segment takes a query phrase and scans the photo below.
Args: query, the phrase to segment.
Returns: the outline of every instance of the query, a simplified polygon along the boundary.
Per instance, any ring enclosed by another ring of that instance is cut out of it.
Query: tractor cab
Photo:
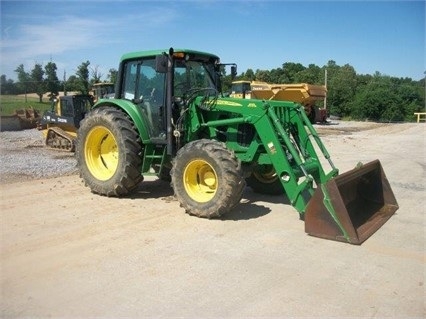
[[[108,82],[99,82],[101,83],[96,83],[92,85],[92,92],[94,99],[95,102],[99,100],[100,99],[107,99],[112,98],[114,97],[115,87],[114,83]]]
[[[73,95],[71,96],[62,96],[58,98],[52,100],[52,104],[51,111],[46,113],[43,117],[45,121],[61,123],[66,123],[73,126],[78,127],[80,122],[93,105],[93,97],[89,95]]]
[[[234,81],[233,83],[232,81],[231,92],[230,97],[239,98],[250,98],[251,88],[251,82],[249,81]]]
[[[160,53],[156,55],[141,56],[136,59],[123,59],[120,67],[122,71],[119,77],[118,98],[130,101],[137,106],[143,115],[150,139],[161,144],[167,140],[167,126],[169,117],[176,124],[188,101],[200,95],[207,96],[217,96],[220,89],[220,82],[218,74],[218,60],[216,56],[193,51],[189,52],[180,52],[176,51],[172,55],[173,68],[169,77],[167,66],[169,62],[169,57]]]

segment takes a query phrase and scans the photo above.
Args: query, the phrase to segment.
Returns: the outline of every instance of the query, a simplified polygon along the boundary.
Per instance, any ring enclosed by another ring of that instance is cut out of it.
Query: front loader
[[[223,97],[221,93],[221,76],[224,66],[216,55],[185,49],[130,52],[123,56],[120,63],[114,99],[98,101],[84,118],[78,131],[76,154],[81,177],[92,192],[107,196],[124,196],[136,189],[145,175],[154,174],[164,179],[170,178],[175,195],[188,214],[208,218],[220,217],[238,204],[247,184],[256,192],[285,195],[305,222],[305,230],[310,235],[359,245],[383,225],[399,207],[379,160],[355,167],[349,172],[340,174],[301,105],[287,101],[268,101]],[[236,75],[236,66],[232,64],[231,72]]]

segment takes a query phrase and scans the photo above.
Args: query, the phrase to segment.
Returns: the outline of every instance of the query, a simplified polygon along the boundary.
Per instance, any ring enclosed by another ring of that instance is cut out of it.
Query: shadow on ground
[[[280,196],[264,195],[253,192],[251,188],[247,187],[239,204],[235,206],[232,210],[222,216],[219,220],[247,220],[261,217],[269,213],[272,210],[259,203],[266,202],[276,204],[291,205],[288,199],[284,194]],[[168,202],[177,201],[174,195],[173,190],[169,182],[163,181],[158,179],[151,181],[143,181],[139,186],[137,190],[128,196],[128,198],[135,199],[159,199]]]

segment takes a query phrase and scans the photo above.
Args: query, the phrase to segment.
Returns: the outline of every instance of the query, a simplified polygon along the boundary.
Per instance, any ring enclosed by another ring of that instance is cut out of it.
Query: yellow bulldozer
[[[55,149],[65,151],[74,152],[75,148],[75,140],[77,135],[77,131],[81,121],[93,105],[94,103],[94,99],[92,95],[78,95],[60,96],[52,100],[51,109],[43,113],[38,129],[42,131],[45,141],[46,146]]]
[[[73,152],[75,151],[75,142],[80,122],[93,105],[100,99],[108,99],[114,97],[114,84],[109,82],[100,82],[92,85],[91,94],[78,94],[67,96],[60,96],[53,99],[51,109],[44,113],[37,128],[42,131],[45,141],[47,147],[59,150]]]
[[[305,111],[311,123],[323,123],[327,121],[327,113],[325,108],[321,108],[315,104],[319,101],[324,101],[327,95],[327,90],[325,86],[321,85],[314,85],[305,83],[289,84],[270,84],[266,82],[258,81],[243,81],[233,81],[232,84],[230,96],[236,98],[255,99],[268,100],[291,101],[296,102],[304,106]]]

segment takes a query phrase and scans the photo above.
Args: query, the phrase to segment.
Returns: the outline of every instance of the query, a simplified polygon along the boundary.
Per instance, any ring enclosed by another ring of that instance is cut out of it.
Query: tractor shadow
[[[146,180],[142,181],[136,190],[127,196],[128,198],[135,199],[160,199],[172,197],[174,196],[174,193],[170,183],[159,179],[153,180]]]
[[[266,215],[272,210],[261,203],[279,204],[290,205],[288,198],[284,194],[280,196],[267,195],[256,193],[249,187],[245,188],[241,201],[231,210],[218,219],[223,221],[230,220],[234,221],[243,220],[247,220],[259,218]],[[126,197],[132,199],[159,199],[168,202],[174,202],[178,203],[170,183],[159,179],[153,180],[144,180],[137,189]]]
[[[262,202],[274,204],[279,204],[290,205],[288,198],[284,194],[281,196],[266,195],[253,192],[250,187],[246,187],[241,200],[239,204],[230,211],[222,216],[220,219],[225,221],[228,220],[236,221],[241,220],[247,220],[259,218],[266,215],[271,212],[270,208],[263,205],[262,206]]]

